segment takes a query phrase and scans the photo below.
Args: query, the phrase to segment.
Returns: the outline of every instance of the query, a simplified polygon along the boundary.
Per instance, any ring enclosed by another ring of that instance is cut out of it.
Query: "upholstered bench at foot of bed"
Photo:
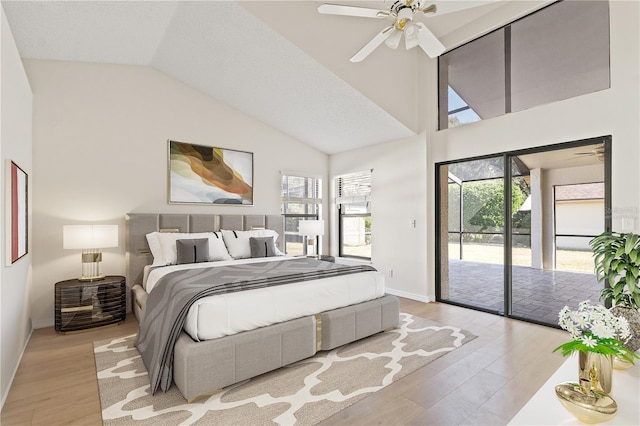
[[[399,299],[394,296],[387,295],[381,298],[321,313],[320,317],[322,322],[321,329],[321,350],[330,350],[343,345],[372,335],[384,330],[399,327]]]
[[[256,376],[314,355],[316,351],[315,322],[313,317],[305,317],[209,341],[196,342],[183,332],[175,344],[173,377],[174,381],[185,398],[191,401],[215,392],[224,387]]]
[[[216,392],[222,388],[312,356],[319,350],[328,350],[358,340],[399,325],[399,298],[387,295],[381,298],[322,313],[316,316],[305,317],[209,341],[195,342],[186,333],[182,333],[175,345],[173,376],[174,381],[184,397],[189,401],[193,401]],[[320,329],[320,337],[316,334]]]

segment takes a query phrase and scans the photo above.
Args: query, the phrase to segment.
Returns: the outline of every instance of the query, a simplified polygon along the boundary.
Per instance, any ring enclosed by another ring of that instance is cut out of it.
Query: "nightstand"
[[[126,316],[126,282],[124,276],[106,276],[105,279],[89,282],[80,281],[76,279],[62,281],[55,284],[55,330],[62,333],[79,331],[118,323],[124,321]]]
[[[306,258],[315,259],[317,260],[331,262],[335,263],[335,258],[336,257],[327,255],[313,256],[299,255],[301,256],[295,256],[301,258]]]

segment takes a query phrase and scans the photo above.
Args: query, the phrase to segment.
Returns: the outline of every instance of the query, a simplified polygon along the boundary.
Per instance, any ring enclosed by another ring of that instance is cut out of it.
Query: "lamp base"
[[[83,276],[76,278],[81,282],[90,282],[104,280],[106,276],[104,275],[99,275],[95,276]]]
[[[102,252],[98,249],[84,249],[82,255],[82,275],[78,279],[79,281],[84,282],[98,281],[104,279],[105,275],[101,273],[100,266],[102,258]]]

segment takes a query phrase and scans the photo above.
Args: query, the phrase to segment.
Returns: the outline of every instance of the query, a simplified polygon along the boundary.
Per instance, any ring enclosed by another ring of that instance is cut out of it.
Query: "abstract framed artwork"
[[[7,226],[6,235],[7,235],[6,242],[7,263],[9,266],[28,253],[28,175],[17,164],[10,160],[7,160],[6,171],[6,204],[7,208],[6,217]]]
[[[253,205],[253,153],[223,148],[206,146],[168,140],[168,203],[173,204],[235,205]]]

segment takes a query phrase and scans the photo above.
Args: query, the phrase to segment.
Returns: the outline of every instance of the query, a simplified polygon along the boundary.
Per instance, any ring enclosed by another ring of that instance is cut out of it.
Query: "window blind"
[[[365,171],[342,175],[337,178],[337,194],[336,203],[339,204],[366,203],[370,201],[372,182],[372,170]]]
[[[281,198],[283,203],[310,204],[322,204],[321,183],[321,178],[289,175],[282,175],[281,190]]]

